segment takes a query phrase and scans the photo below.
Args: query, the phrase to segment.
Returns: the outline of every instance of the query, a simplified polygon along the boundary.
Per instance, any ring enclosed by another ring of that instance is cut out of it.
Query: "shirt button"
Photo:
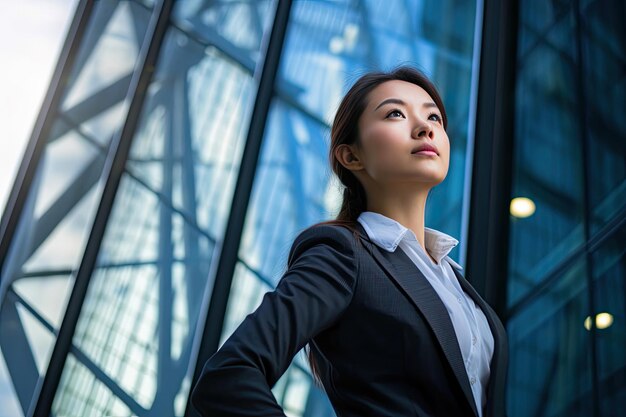
[[[475,377],[471,377],[470,381],[471,385],[474,385],[476,383],[476,379]]]
[[[475,345],[476,345],[477,340],[476,336],[473,336],[472,339],[472,344]]]
[[[461,297],[458,297],[457,299],[459,303],[462,303],[462,301]]]

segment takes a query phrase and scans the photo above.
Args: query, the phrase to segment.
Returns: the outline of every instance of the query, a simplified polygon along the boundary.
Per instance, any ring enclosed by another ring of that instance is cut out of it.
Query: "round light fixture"
[[[602,312],[597,314],[595,320],[595,325],[597,329],[605,329],[609,327],[613,324],[614,319],[612,314],[606,312]],[[586,330],[590,330],[592,322],[591,321],[591,317],[588,315],[584,322],[584,326]]]
[[[516,197],[511,200],[510,207],[510,213],[515,217],[521,218],[525,218],[530,216],[535,213],[536,208],[535,203],[531,199],[524,197]]]

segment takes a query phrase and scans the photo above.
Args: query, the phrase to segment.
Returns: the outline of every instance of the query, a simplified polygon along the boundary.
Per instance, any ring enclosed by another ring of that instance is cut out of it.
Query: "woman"
[[[497,316],[462,276],[459,265],[446,255],[459,242],[450,236],[424,226],[425,205],[430,189],[445,179],[448,170],[450,146],[446,132],[447,120],[443,103],[435,87],[422,73],[403,66],[389,73],[369,73],[360,78],[341,101],[332,127],[330,155],[332,168],[345,187],[342,208],[336,220],[308,227],[295,238],[288,259],[288,268],[275,290],[266,294],[257,310],[249,316],[206,364],[191,397],[194,405],[205,416],[285,416],[270,390],[289,365],[294,355],[308,343],[311,367],[321,381],[338,417],[367,416],[504,416],[504,386],[507,362],[506,332]]]

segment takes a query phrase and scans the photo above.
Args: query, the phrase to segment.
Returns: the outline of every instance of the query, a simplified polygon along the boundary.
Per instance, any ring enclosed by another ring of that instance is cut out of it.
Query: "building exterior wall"
[[[626,10],[621,2],[572,1],[551,3],[533,0],[520,2],[515,109],[514,159],[512,178],[512,197],[530,197],[536,205],[534,215],[524,218],[511,216],[510,226],[507,316],[511,355],[508,404],[511,416],[619,416],[626,405],[626,358],[620,351],[626,344],[625,266],[626,218],[626,123],[622,115],[626,110],[626,33],[622,23]]]

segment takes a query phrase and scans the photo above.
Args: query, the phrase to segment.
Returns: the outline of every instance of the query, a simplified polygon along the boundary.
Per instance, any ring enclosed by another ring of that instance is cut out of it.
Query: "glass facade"
[[[182,1],[173,12],[141,113],[140,123],[132,139],[131,147],[73,339],[70,360],[66,364],[52,407],[54,415],[109,415],[184,415],[191,383],[192,355],[203,298],[211,290],[212,278],[209,273],[214,257],[216,243],[222,239],[240,161],[243,142],[256,88],[252,77],[264,33],[271,27],[273,2],[190,7]],[[259,25],[247,35],[239,31],[253,20]]]
[[[53,346],[60,327],[102,191],[101,179],[113,133],[123,124],[128,103],[130,80],[145,35],[151,8],[139,2],[97,2],[82,38],[64,84],[58,86],[60,97],[57,108],[50,115],[50,130],[38,138],[42,151],[9,251],[3,255],[0,289],[0,344],[3,359],[14,386],[16,396],[22,410],[28,409],[40,376],[45,375]]]
[[[508,286],[508,327],[510,342],[509,416],[617,416],[622,414],[626,400],[626,362],[623,350],[626,334],[624,257],[626,237],[626,125],[622,116],[626,110],[626,33],[622,24],[626,9],[622,2],[583,1],[563,2],[524,1],[520,3],[515,110],[515,141],[512,198],[529,198],[535,207],[527,213],[517,213],[515,203],[511,205]]]
[[[431,191],[425,224],[461,240],[450,256],[465,264],[473,152],[482,142],[474,133],[483,28],[498,22],[482,22],[486,0],[242,1],[82,1],[65,48],[75,53],[61,68],[66,80],[50,86],[57,97],[42,114],[48,126],[36,140],[41,156],[26,160],[21,209],[3,215],[3,224],[16,224],[15,230],[0,236],[0,347],[20,416],[30,416],[34,406],[49,398],[51,406],[35,415],[195,416],[188,404],[189,391],[204,360],[203,341],[212,337],[222,343],[277,283],[285,269],[287,254],[295,236],[308,225],[332,218],[339,208],[340,188],[328,165],[329,127],[340,99],[361,73],[408,64],[422,69],[439,86],[449,116],[450,168],[446,180]],[[624,7],[618,0],[600,8],[601,1],[551,2],[532,0],[519,3],[511,199],[511,215],[509,224],[508,263],[505,310],[510,346],[508,416],[617,416],[626,403],[625,343],[626,125],[621,115],[626,109]],[[288,416],[319,417],[335,415],[322,389],[314,384],[302,351],[272,390]],[[242,208],[236,185],[249,173],[254,174],[249,199]],[[279,26],[287,31],[276,62],[267,62]],[[225,307],[218,326],[209,326],[217,296]],[[244,156],[256,134],[261,146],[252,163]],[[266,114],[261,110],[262,88],[271,90]],[[235,272],[228,277],[217,274],[232,258]],[[62,362],[50,360],[65,342],[68,348]],[[531,215],[519,214],[519,202],[535,205]],[[270,64],[277,64],[269,87],[264,77]],[[253,131],[255,116],[266,120],[263,130]],[[234,223],[242,225],[241,235],[226,235]],[[236,251],[223,251],[229,238],[237,242]],[[224,281],[226,293],[215,290]],[[158,49],[155,59],[145,51]],[[491,184],[490,176],[475,180]],[[72,328],[67,341],[62,330]],[[136,81],[147,74],[147,84]]]

